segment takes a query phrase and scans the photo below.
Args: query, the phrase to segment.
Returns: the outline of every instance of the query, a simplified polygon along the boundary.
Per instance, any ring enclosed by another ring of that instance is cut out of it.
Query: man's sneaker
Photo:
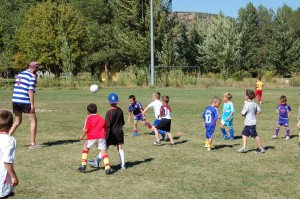
[[[277,137],[278,136],[274,135],[273,134],[272,139],[277,139]]]
[[[236,151],[240,152],[238,153],[246,153],[248,150],[246,148],[242,148]]]
[[[289,140],[290,138],[290,136],[286,136],[286,140]]]
[[[234,137],[230,137],[229,140],[234,140]]]
[[[126,170],[127,169],[125,165],[126,164],[122,165],[119,167],[123,170]]]
[[[110,169],[106,169],[108,170],[105,170],[106,175],[110,175],[112,172],[112,170]]]
[[[262,149],[256,148],[258,149],[254,152],[257,153],[265,153],[265,149],[263,147]]]
[[[134,132],[133,136],[135,137],[140,135],[136,132]]]
[[[99,168],[99,162],[98,164],[97,160],[88,160],[87,162],[90,166],[95,168]]]
[[[80,172],[84,172],[86,168],[86,165],[80,165],[77,170]]]
[[[227,135],[223,135],[222,140],[226,140],[228,136]]]
[[[159,145],[161,142],[158,140],[153,143],[155,145]]]
[[[37,149],[42,148],[42,146],[35,143],[36,144],[31,144],[29,145],[29,149]]]

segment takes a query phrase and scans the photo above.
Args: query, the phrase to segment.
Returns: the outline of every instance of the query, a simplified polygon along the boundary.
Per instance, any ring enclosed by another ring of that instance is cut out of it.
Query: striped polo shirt
[[[14,87],[13,93],[12,100],[13,103],[30,104],[30,100],[28,92],[29,90],[33,90],[34,93],[35,91],[35,86],[36,80],[35,76],[29,69],[18,74]]]

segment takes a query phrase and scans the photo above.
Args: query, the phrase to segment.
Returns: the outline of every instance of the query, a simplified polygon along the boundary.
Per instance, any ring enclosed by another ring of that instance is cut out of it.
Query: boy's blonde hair
[[[169,102],[169,96],[163,96],[162,99],[162,101],[168,104]]]
[[[154,92],[153,95],[155,98],[159,100],[160,98],[160,92]]]
[[[232,98],[232,94],[230,93],[224,93],[224,96],[229,100],[233,99]]]
[[[6,110],[1,110],[0,113],[0,131],[4,132],[8,132],[11,128],[13,124],[13,115],[10,111]]]
[[[216,96],[212,98],[212,103],[216,102],[221,103],[221,99],[218,97]]]

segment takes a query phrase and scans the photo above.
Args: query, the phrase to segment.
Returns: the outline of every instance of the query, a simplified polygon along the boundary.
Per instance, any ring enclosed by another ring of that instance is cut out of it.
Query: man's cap
[[[39,66],[38,62],[31,62],[30,64],[29,62],[29,67],[33,68],[36,67],[38,68]]]
[[[108,97],[108,100],[110,104],[118,103],[119,102],[118,97],[118,95],[114,93],[110,93]]]

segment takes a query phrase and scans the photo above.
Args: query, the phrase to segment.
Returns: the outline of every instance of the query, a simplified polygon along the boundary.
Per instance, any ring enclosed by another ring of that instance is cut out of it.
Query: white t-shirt
[[[147,106],[147,107],[152,109],[154,110],[155,118],[158,119],[159,119],[158,116],[160,115],[160,111],[162,104],[163,103],[159,100],[154,100],[154,101]]]
[[[3,197],[9,194],[14,191],[15,187],[11,187],[11,178],[5,166],[4,167],[4,163],[12,163],[13,165],[15,154],[16,146],[16,142],[15,138],[11,136],[6,133],[0,132],[0,197]]]

